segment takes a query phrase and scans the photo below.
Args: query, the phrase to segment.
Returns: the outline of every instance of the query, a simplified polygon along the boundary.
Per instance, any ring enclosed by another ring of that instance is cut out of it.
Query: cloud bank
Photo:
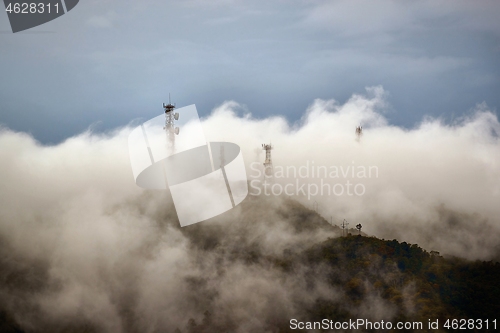
[[[297,314],[297,300],[308,304],[321,294],[335,299],[341,292],[325,288],[321,272],[309,272],[299,268],[294,278],[285,277],[270,264],[277,255],[306,248],[328,237],[338,236],[338,231],[307,209],[298,208],[281,196],[250,196],[237,208],[209,221],[180,229],[168,192],[142,190],[134,185],[128,156],[127,139],[130,128],[125,127],[106,134],[83,133],[55,146],[42,146],[27,134],[2,129],[0,135],[0,169],[3,178],[0,184],[0,256],[3,280],[0,289],[0,312],[6,313],[26,331],[67,331],[72,329],[115,332],[187,330],[190,318],[199,323],[210,321],[233,332],[265,332],[268,328],[264,323],[275,318],[286,320]],[[224,140],[237,143],[242,149],[249,179],[257,179],[254,162],[263,163],[262,143],[273,142],[273,165],[300,168],[308,163],[327,167],[377,166],[378,177],[323,177],[328,184],[349,181],[363,184],[366,190],[363,195],[316,195],[309,199],[301,194],[292,197],[308,207],[317,202],[318,213],[337,224],[345,218],[353,228],[359,222],[368,234],[418,244],[428,250],[436,250],[444,254],[484,260],[500,258],[500,153],[500,126],[497,117],[483,104],[451,125],[432,118],[424,119],[418,127],[408,130],[390,125],[386,119],[386,92],[380,87],[372,87],[363,95],[354,95],[343,105],[335,101],[315,100],[299,122],[291,125],[282,117],[258,119],[247,113],[235,102],[225,102],[203,121],[205,134],[210,141]],[[371,306],[384,300],[376,299],[353,312],[378,318],[382,315]],[[319,178],[310,176],[299,180],[306,184],[318,184]],[[358,141],[353,131],[360,123],[365,134]],[[394,309],[382,303],[383,313],[389,318]],[[291,177],[275,178],[275,184],[287,184]],[[311,289],[307,276],[311,275],[319,277]]]
[[[351,227],[360,222],[367,232],[381,237],[402,239],[449,254],[475,259],[488,259],[498,255],[500,236],[500,209],[497,204],[500,198],[500,125],[495,115],[483,103],[450,125],[438,119],[427,117],[416,127],[410,130],[390,125],[385,118],[390,109],[385,99],[387,94],[382,87],[370,87],[365,95],[354,95],[342,106],[333,100],[316,100],[307,110],[300,123],[289,125],[282,117],[255,120],[248,114],[242,117],[235,116],[236,104],[230,102],[221,106],[204,123],[208,137],[240,142],[246,155],[245,160],[251,162],[264,161],[264,152],[258,149],[261,143],[272,143],[275,148],[272,152],[274,166],[286,171],[278,182],[294,183],[293,171],[286,173],[287,167],[298,171],[302,167],[309,170],[309,176],[301,179],[301,183],[315,183],[321,189],[321,180],[333,187],[335,183],[345,184],[348,179],[353,184],[362,184],[366,190],[364,195],[320,195],[309,198],[300,195],[294,196],[310,208],[316,200],[320,213],[326,218],[333,217],[335,221],[349,220]],[[354,129],[361,124],[364,130],[363,136],[357,141]],[[260,174],[249,167],[249,178],[254,179]],[[318,166],[326,167],[328,173],[318,176]],[[338,169],[338,178],[330,178],[332,168]],[[366,175],[357,173],[366,169]],[[367,174],[372,166],[372,175]],[[312,176],[313,168],[317,173]]]

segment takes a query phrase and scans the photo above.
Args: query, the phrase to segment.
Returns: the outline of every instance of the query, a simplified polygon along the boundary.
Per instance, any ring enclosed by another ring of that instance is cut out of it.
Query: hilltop
[[[418,321],[427,323],[429,319],[439,319],[442,323],[449,318],[494,319],[500,312],[500,287],[497,282],[500,278],[500,262],[469,261],[459,258],[446,258],[433,251],[429,252],[415,244],[360,235],[351,230],[349,236],[341,237],[341,228],[331,225],[317,213],[292,200],[284,199],[274,211],[293,228],[295,235],[311,240],[308,234],[324,234],[329,236],[312,244],[297,241],[291,246],[283,248],[281,252],[270,254],[261,247],[255,245],[258,241],[248,243],[247,237],[255,233],[246,228],[244,232],[238,223],[228,225],[225,232],[239,234],[240,246],[235,257],[234,247],[228,244],[220,235],[213,237],[212,228],[209,223],[197,228],[196,234],[199,238],[192,244],[205,244],[200,239],[212,238],[211,253],[220,256],[220,262],[227,262],[228,256],[236,261],[241,260],[247,265],[256,269],[277,271],[282,281],[301,280],[305,293],[311,292],[307,301],[294,294],[290,298],[291,302],[288,306],[298,310],[297,320],[305,321],[320,321],[325,318],[337,321],[345,321],[362,317],[373,320],[380,319],[396,321]],[[271,231],[275,222],[261,215],[255,216],[248,212],[269,212],[280,199],[252,198],[241,207],[246,227],[250,225],[260,230],[265,223]],[[280,319],[268,318],[270,331],[282,332],[297,331],[289,329],[288,320],[284,317]],[[212,332],[210,326],[196,325],[194,318],[183,332],[205,332]],[[216,313],[210,312],[210,321],[220,332],[228,329],[227,320],[222,320],[219,326],[215,325]]]
[[[448,318],[494,319],[500,312],[500,289],[497,283],[500,279],[500,264],[496,262],[473,262],[457,258],[446,258],[425,250],[415,244],[353,234],[342,238],[339,226],[332,226],[316,212],[291,199],[250,197],[230,212],[205,222],[183,228],[179,227],[172,204],[154,192],[146,192],[141,200],[125,204],[127,212],[151,223],[133,226],[120,225],[112,230],[121,247],[112,254],[99,252],[88,257],[79,257],[76,265],[62,269],[52,253],[37,257],[28,257],[3,239],[0,246],[0,332],[100,332],[113,331],[109,323],[117,321],[124,332],[180,332],[184,333],[235,332],[298,332],[289,328],[291,318],[308,323],[322,320],[345,321],[361,318],[374,321],[417,321],[426,323],[430,319],[443,321]],[[75,314],[65,311],[46,317],[47,305],[67,299],[77,302],[86,297]],[[75,273],[83,264],[90,277]],[[72,244],[66,244],[64,250],[76,251]],[[101,317],[96,309],[105,309],[107,314]],[[87,292],[75,296],[73,288]],[[90,295],[99,290],[99,297]]]

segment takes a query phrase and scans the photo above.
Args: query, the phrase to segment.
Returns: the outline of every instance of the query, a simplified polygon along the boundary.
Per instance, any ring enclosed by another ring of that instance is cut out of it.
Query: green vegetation
[[[460,259],[447,259],[435,254],[431,254],[414,244],[400,243],[396,240],[386,241],[371,237],[351,236],[342,238],[331,239],[313,247],[304,253],[302,263],[311,267],[323,264],[330,268],[329,282],[345,292],[345,296],[340,303],[332,303],[321,299],[311,312],[311,319],[329,318],[339,320],[347,320],[351,317],[340,309],[355,306],[370,294],[380,295],[381,298],[396,306],[396,318],[403,320],[419,320],[425,322],[430,318],[446,319],[450,318],[495,319],[500,313],[500,286],[498,282],[500,275],[500,263],[486,262],[470,262]]]
[[[456,258],[446,259],[435,252],[429,253],[415,244],[355,235],[346,237],[332,238],[299,253],[294,253],[290,250],[285,250],[282,257],[272,258],[262,256],[253,251],[252,260],[245,263],[252,265],[264,265],[270,262],[287,278],[292,279],[302,276],[311,292],[316,289],[320,280],[326,281],[327,287],[335,296],[318,296],[311,304],[295,298],[293,306],[299,309],[299,320],[305,322],[321,321],[325,318],[341,322],[364,317],[371,320],[390,320],[394,323],[419,321],[424,324],[423,330],[415,330],[415,332],[435,332],[426,328],[429,319],[434,320],[439,319],[441,329],[446,319],[499,319],[500,309],[500,287],[498,283],[500,276],[500,263],[476,261],[472,262]],[[203,323],[198,324],[192,319],[182,332],[213,332],[223,329],[227,330],[227,326],[209,326],[210,315],[204,314]],[[269,323],[269,329],[278,332],[299,332],[289,328],[288,317]]]
[[[182,237],[182,252],[190,259],[175,267],[165,266],[166,271],[176,270],[179,274],[164,280],[159,276],[160,283],[175,285],[180,291],[179,304],[189,311],[185,313],[179,312],[174,320],[166,321],[169,330],[158,329],[151,332],[204,333],[221,332],[302,332],[289,327],[292,318],[302,322],[320,322],[324,319],[340,322],[365,318],[370,321],[413,322],[424,322],[423,329],[414,332],[428,332],[428,320],[439,320],[441,330],[447,319],[487,319],[500,321],[500,262],[484,262],[442,257],[436,252],[428,252],[414,244],[357,235],[358,231],[350,229],[348,237],[338,237],[341,232],[338,226],[332,226],[315,212],[291,200],[251,198],[226,216],[226,223],[215,220],[184,228],[178,227],[178,222],[158,213],[158,221],[169,221]],[[102,332],[105,320],[97,321],[89,316],[46,318],[44,304],[40,299],[64,295],[64,280],[52,278],[50,272],[53,262],[50,256],[38,258],[26,257],[0,238],[0,332]],[[118,312],[126,332],[142,332],[152,324],[141,320],[149,314],[137,305],[147,303],[148,298],[140,293],[144,282],[141,269],[128,271],[138,275],[131,283],[123,274],[102,275],[113,303],[112,309]],[[133,252],[127,254],[136,266],[138,258],[151,263],[157,254],[153,251],[141,257]],[[159,302],[151,311],[177,311],[177,309],[164,309]],[[159,287],[158,298],[168,297],[168,293],[164,295]],[[157,242],[157,249],[163,249],[163,243]],[[114,268],[111,273],[122,271]],[[127,288],[119,288],[121,283]]]

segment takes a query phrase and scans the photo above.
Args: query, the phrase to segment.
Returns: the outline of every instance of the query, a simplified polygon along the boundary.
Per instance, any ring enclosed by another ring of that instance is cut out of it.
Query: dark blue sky
[[[388,93],[389,110],[386,116],[394,124],[411,128],[429,114],[449,121],[468,113],[476,104],[484,102],[499,115],[500,97],[500,1],[435,0],[419,1],[366,0],[314,1],[253,1],[221,0],[164,1],[82,0],[71,12],[51,22],[24,32],[11,34],[6,13],[0,13],[0,123],[14,130],[28,132],[44,143],[57,143],[92,126],[99,131],[124,125],[137,118],[148,119],[162,113],[161,103],[167,101],[169,91],[179,107],[195,103],[202,117],[226,100],[234,100],[244,105],[257,118],[281,114],[291,122],[298,121],[315,98],[334,99],[342,103],[354,93],[364,93],[366,86],[382,85]]]

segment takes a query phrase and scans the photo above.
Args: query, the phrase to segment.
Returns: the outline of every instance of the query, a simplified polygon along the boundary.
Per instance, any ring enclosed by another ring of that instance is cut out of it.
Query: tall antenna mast
[[[169,94],[169,102],[167,105],[163,102],[163,107],[165,111],[165,125],[163,129],[166,131],[167,143],[168,147],[171,148],[173,154],[175,148],[175,135],[179,135],[179,127],[175,127],[175,121],[179,119],[179,113],[174,113],[175,104],[171,104],[170,93]]]
[[[264,173],[266,177],[273,177],[273,168],[271,156],[271,151],[273,148],[272,144],[262,144],[262,148],[266,151],[266,158],[264,164]]]

